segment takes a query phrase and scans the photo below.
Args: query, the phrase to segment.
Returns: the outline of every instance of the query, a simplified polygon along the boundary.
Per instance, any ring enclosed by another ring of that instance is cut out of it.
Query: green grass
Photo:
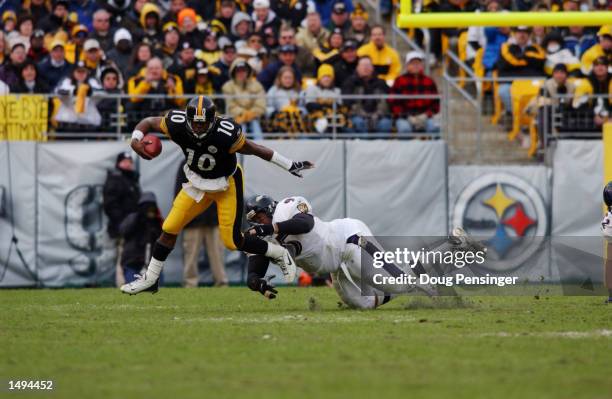
[[[422,298],[399,298],[376,311],[356,311],[339,308],[336,293],[330,288],[281,288],[279,298],[270,302],[245,288],[187,290],[168,287],[156,295],[124,296],[114,289],[50,290],[0,290],[0,397],[28,398],[27,394],[6,392],[7,379],[54,379],[56,389],[51,393],[32,393],[29,397],[86,398],[242,398],[479,398],[612,398],[612,306],[604,305],[602,297],[472,297],[459,302],[444,298],[434,303]]]

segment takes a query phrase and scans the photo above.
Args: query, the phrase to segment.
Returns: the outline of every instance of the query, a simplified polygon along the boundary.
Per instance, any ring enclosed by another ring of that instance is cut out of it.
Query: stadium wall
[[[522,205],[529,216],[536,219],[537,232],[564,236],[599,236],[598,225],[601,215],[600,194],[602,179],[603,150],[600,141],[561,141],[556,148],[552,168],[541,166],[448,166],[445,142],[401,141],[279,141],[265,143],[295,159],[309,159],[316,162],[316,168],[303,179],[298,179],[272,165],[252,157],[242,159],[246,177],[245,194],[266,193],[278,198],[299,194],[311,199],[315,212],[323,219],[352,217],[364,220],[376,235],[402,235],[443,236],[456,220],[480,218],[476,206],[493,194],[499,182],[507,195]],[[126,148],[125,142],[40,143],[30,142],[0,142],[0,177],[0,223],[0,287],[27,286],[63,287],[111,284],[115,266],[115,245],[106,234],[106,219],[102,211],[101,188],[106,177],[106,170],[113,167],[116,154]],[[168,145],[154,162],[140,161],[142,190],[155,192],[163,215],[169,211],[173,197],[174,180],[183,156],[177,147]],[[182,246],[180,240],[165,269],[165,283],[178,284],[182,277]],[[226,258],[230,282],[244,282],[244,259],[240,254],[228,252]],[[549,269],[540,272],[552,279],[559,278],[546,259],[565,259],[537,252]],[[201,275],[202,282],[211,282],[207,268]],[[460,200],[470,206],[461,208]],[[457,217],[458,208],[464,213]]]

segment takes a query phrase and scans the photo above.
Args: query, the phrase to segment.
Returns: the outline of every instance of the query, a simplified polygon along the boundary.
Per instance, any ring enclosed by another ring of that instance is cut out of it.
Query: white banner
[[[16,142],[0,141],[0,287],[7,286],[36,286],[37,275],[36,264],[36,243],[35,239],[36,225],[36,182],[35,178],[36,154],[36,142]],[[17,242],[12,241],[13,232]]]
[[[414,140],[410,141],[398,141],[377,140],[373,141],[346,141],[346,152],[347,216],[363,220],[377,236],[443,236],[447,234],[446,161],[446,145],[443,141],[427,142]]]

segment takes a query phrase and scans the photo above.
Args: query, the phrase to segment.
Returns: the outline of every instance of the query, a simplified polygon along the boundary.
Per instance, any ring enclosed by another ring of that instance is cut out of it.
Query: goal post
[[[397,22],[399,28],[458,28],[476,26],[489,26],[493,27],[512,26],[598,26],[612,24],[612,11],[568,12],[473,12],[412,13],[412,0],[400,0],[400,13]]]

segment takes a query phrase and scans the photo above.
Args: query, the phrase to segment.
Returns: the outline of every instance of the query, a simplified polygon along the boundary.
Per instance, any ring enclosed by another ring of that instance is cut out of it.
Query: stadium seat
[[[533,139],[532,130],[535,130],[534,116],[525,112],[527,106],[532,99],[537,96],[543,83],[543,80],[517,80],[512,83],[510,90],[513,105],[512,114],[513,114],[512,129],[507,138],[511,141],[516,138],[524,126],[530,128],[530,136],[532,136],[532,148],[533,146]],[[537,132],[535,132],[536,140],[536,146],[537,144]]]

